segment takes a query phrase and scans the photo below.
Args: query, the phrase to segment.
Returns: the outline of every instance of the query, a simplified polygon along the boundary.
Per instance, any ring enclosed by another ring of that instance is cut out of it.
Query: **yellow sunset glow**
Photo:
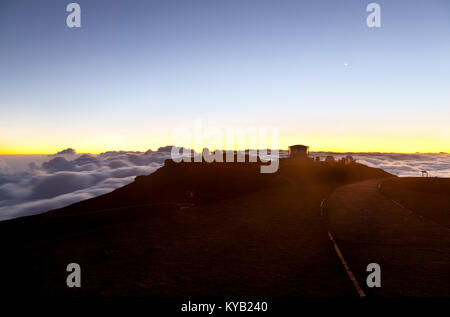
[[[199,152],[204,146],[212,150],[217,149],[237,149],[254,148],[258,147],[251,143],[246,146],[225,147],[224,142],[207,140],[202,142],[202,146],[197,146],[193,142],[187,143],[180,143],[170,137],[157,137],[139,140],[132,138],[128,139],[124,137],[117,137],[95,138],[88,140],[76,140],[72,142],[60,143],[56,144],[51,142],[31,142],[27,143],[13,142],[6,143],[0,141],[0,155],[11,155],[15,154],[19,155],[34,154],[53,154],[66,148],[70,147],[75,149],[79,153],[88,153],[97,154],[108,151],[126,150],[127,151],[146,151],[149,149],[155,150],[159,147],[169,145],[183,146],[187,148],[193,148]],[[405,153],[429,153],[450,152],[450,145],[445,143],[444,140],[394,137],[372,137],[368,136],[360,137],[354,137],[350,136],[343,138],[339,137],[303,136],[280,136],[279,143],[279,149],[287,149],[289,145],[298,144],[302,144],[309,145],[311,151],[336,152],[382,152]]]

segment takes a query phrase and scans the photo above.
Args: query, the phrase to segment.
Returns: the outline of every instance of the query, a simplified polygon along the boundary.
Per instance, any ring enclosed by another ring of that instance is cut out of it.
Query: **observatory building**
[[[293,146],[289,146],[289,157],[294,158],[301,157],[305,158],[308,156],[309,152],[309,146],[301,145],[291,145]]]

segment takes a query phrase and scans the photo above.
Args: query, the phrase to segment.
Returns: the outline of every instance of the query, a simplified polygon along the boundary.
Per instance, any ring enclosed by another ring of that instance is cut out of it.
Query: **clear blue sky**
[[[181,125],[192,126],[196,118],[216,127],[235,126],[280,126],[282,147],[294,142],[310,144],[314,150],[426,152],[450,151],[450,1],[423,1],[412,0],[374,1],[381,5],[382,28],[367,28],[366,23],[366,5],[372,1],[350,0],[343,1],[257,0],[201,0],[116,1],[80,0],[83,27],[70,29],[66,25],[66,6],[70,1],[11,1],[0,0],[0,153],[47,153],[71,146],[80,151],[98,152],[115,149],[144,150],[171,143],[171,129]]]

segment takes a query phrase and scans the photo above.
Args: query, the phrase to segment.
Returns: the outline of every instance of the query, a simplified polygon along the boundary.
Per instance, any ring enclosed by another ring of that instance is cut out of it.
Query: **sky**
[[[395,152],[450,152],[450,2],[446,0],[416,0],[376,1],[381,7],[381,28],[368,28],[366,6],[372,1],[352,0],[343,1],[257,0],[195,0],[119,1],[79,0],[82,28],[68,28],[66,6],[70,1],[52,0],[0,0],[0,154],[45,154],[72,147],[79,153],[98,153],[110,150],[144,151],[172,144],[191,148],[190,144],[178,144],[171,133],[178,127],[193,128],[197,119],[205,125],[220,129],[231,127],[278,127],[280,132],[280,148],[299,143],[310,145],[313,151]],[[204,145],[214,149],[224,146],[206,140]]]

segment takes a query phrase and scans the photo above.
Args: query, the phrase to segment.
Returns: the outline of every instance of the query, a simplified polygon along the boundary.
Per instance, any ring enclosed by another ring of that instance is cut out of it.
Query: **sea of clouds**
[[[98,155],[84,154],[78,154],[71,148],[50,156],[0,156],[0,220],[8,219],[41,213],[49,210],[66,206],[76,202],[104,194],[132,182],[136,176],[150,174],[163,165],[164,161],[171,157],[171,147],[161,147],[157,151],[137,152],[120,151],[106,152]],[[405,154],[383,153],[329,153],[319,152],[310,155],[323,157],[332,155],[336,158],[352,155],[358,162],[373,167],[377,167],[399,176],[420,176],[421,170],[426,170],[430,176],[445,177],[450,177],[450,154]],[[283,152],[282,157],[287,153]]]
[[[76,202],[104,194],[134,181],[135,176],[150,174],[162,166],[164,162],[171,154],[171,147],[162,147],[158,151],[134,152],[121,151],[107,152],[98,155],[84,154],[77,154],[73,149],[68,149],[51,156],[0,156],[0,220],[13,218],[41,213],[49,210],[66,206]]]
[[[397,176],[421,176],[421,171],[427,171],[429,177],[450,177],[450,154],[446,153],[423,153],[411,154],[389,153],[333,153],[320,152],[316,153],[311,153],[312,156],[319,156],[323,158],[329,155],[333,156],[337,159],[350,155],[359,163],[372,167],[379,168]]]

